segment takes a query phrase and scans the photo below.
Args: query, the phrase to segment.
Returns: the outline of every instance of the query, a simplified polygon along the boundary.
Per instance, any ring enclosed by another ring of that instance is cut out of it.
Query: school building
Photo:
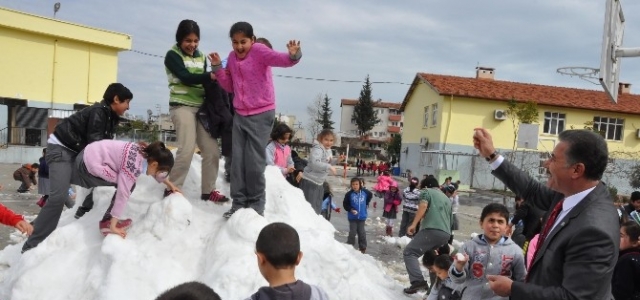
[[[611,102],[605,92],[601,91],[495,80],[495,69],[478,67],[475,78],[423,73],[417,74],[404,99],[400,110],[404,112],[405,126],[403,132],[400,166],[402,171],[411,170],[412,174],[420,178],[425,174],[433,174],[441,179],[450,176],[473,188],[500,189],[504,186],[491,175],[487,162],[478,156],[472,142],[472,136],[476,127],[486,127],[492,134],[495,146],[505,157],[510,157],[516,137],[512,120],[506,113],[508,101],[513,100],[520,102],[535,102],[538,110],[538,120],[519,136],[529,135],[538,145],[519,144],[511,161],[541,181],[546,180],[546,170],[541,166],[558,141],[558,134],[564,130],[589,128],[600,132],[606,139],[610,155],[609,165],[603,179],[606,184],[617,188],[620,194],[627,195],[633,190],[629,183],[630,169],[637,164],[640,157],[640,95],[630,94],[631,84],[621,83],[617,104]]]
[[[22,12],[0,7],[0,54],[0,114],[0,163],[20,163],[36,161],[40,156],[48,136],[59,120],[69,116],[76,111],[101,100],[105,89],[110,83],[117,82],[118,60],[118,52],[131,49],[132,38],[128,35]]]

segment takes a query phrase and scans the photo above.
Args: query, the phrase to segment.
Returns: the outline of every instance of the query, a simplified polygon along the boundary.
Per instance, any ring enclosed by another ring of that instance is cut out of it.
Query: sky
[[[402,102],[417,72],[474,77],[477,65],[496,68],[496,79],[521,82],[602,90],[600,86],[575,77],[563,76],[555,72],[558,67],[574,66],[599,68],[604,18],[605,0],[532,0],[528,1],[494,0],[476,1],[458,0],[405,1],[357,0],[344,1],[336,0],[287,0],[263,2],[249,1],[192,1],[144,0],[80,1],[61,1],[61,10],[55,15],[58,19],[129,34],[133,37],[132,50],[163,56],[175,42],[175,30],[182,19],[196,20],[201,28],[200,50],[206,53],[215,51],[225,58],[232,49],[228,33],[230,26],[239,20],[252,23],[256,36],[268,38],[277,50],[285,52],[287,40],[294,39],[301,41],[303,56],[301,63],[291,68],[273,68],[278,113],[296,115],[304,124],[308,118],[306,108],[318,94],[326,94],[332,99],[333,119],[338,124],[340,117],[340,99],[357,99],[363,83],[334,82],[285,78],[277,76],[294,76],[338,80],[362,80],[369,74],[371,81],[390,82],[373,85],[373,98],[390,102]],[[162,58],[130,52],[120,52],[118,79],[135,93],[130,113],[140,115],[159,104],[163,113],[168,112],[168,88]],[[640,16],[640,1],[622,0],[623,12],[627,15],[624,47],[640,47]],[[0,0],[0,6],[52,17],[54,1],[16,0]],[[640,89],[640,58],[623,58],[621,81],[637,84],[632,90]]]

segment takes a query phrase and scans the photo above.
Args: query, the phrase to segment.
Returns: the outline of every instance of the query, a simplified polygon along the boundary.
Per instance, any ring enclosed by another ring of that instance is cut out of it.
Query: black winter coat
[[[619,257],[615,267],[612,279],[612,293],[614,296],[615,300],[636,300],[640,299],[640,249],[628,249],[620,252]]]
[[[228,93],[221,88],[217,81],[214,81],[203,84],[205,91],[205,98],[203,103],[196,114],[199,121],[210,135],[215,139],[222,138],[222,155],[228,158],[231,154],[231,136],[234,112],[232,103],[233,95]]]
[[[114,131],[120,118],[104,100],[85,108],[62,120],[56,127],[53,133],[58,140],[66,147],[76,152],[83,150],[89,143],[106,139],[113,139],[114,135]]]

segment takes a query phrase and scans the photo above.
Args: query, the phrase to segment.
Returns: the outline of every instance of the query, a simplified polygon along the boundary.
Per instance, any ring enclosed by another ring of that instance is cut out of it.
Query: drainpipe
[[[446,150],[448,138],[448,135],[450,127],[452,116],[453,96],[454,95],[450,95],[450,106],[448,119],[447,124],[444,141],[443,151]],[[443,154],[445,168],[449,168],[447,166],[447,157],[445,153],[444,156]]]
[[[54,101],[55,81],[56,60],[57,50],[57,45],[58,39],[54,40],[53,51],[52,71],[52,75],[51,84],[52,84],[51,88],[51,92],[50,109],[51,109],[50,114],[52,113]]]

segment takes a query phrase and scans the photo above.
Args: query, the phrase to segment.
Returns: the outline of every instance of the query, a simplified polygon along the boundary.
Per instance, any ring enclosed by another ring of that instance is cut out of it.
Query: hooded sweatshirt
[[[459,253],[468,254],[469,260],[464,267],[462,273],[458,273],[453,263],[449,271],[449,275],[453,283],[460,285],[459,289],[466,288],[462,296],[462,300],[475,300],[480,299],[503,300],[508,300],[510,297],[502,297],[495,295],[488,285],[487,275],[502,275],[510,278],[515,281],[524,281],[526,273],[523,254],[521,248],[516,245],[510,238],[504,237],[495,245],[491,245],[484,239],[484,235],[481,234],[468,241],[460,248]]]
[[[332,154],[330,149],[325,149],[323,145],[316,141],[315,140],[310,153],[307,166],[304,169],[303,178],[304,178],[318,185],[322,185],[324,183],[325,179],[328,174],[331,167]]]
[[[316,286],[307,284],[300,280],[296,281],[296,282],[275,287],[262,287],[254,294],[245,300],[327,300],[329,299],[325,292],[320,288]]]

